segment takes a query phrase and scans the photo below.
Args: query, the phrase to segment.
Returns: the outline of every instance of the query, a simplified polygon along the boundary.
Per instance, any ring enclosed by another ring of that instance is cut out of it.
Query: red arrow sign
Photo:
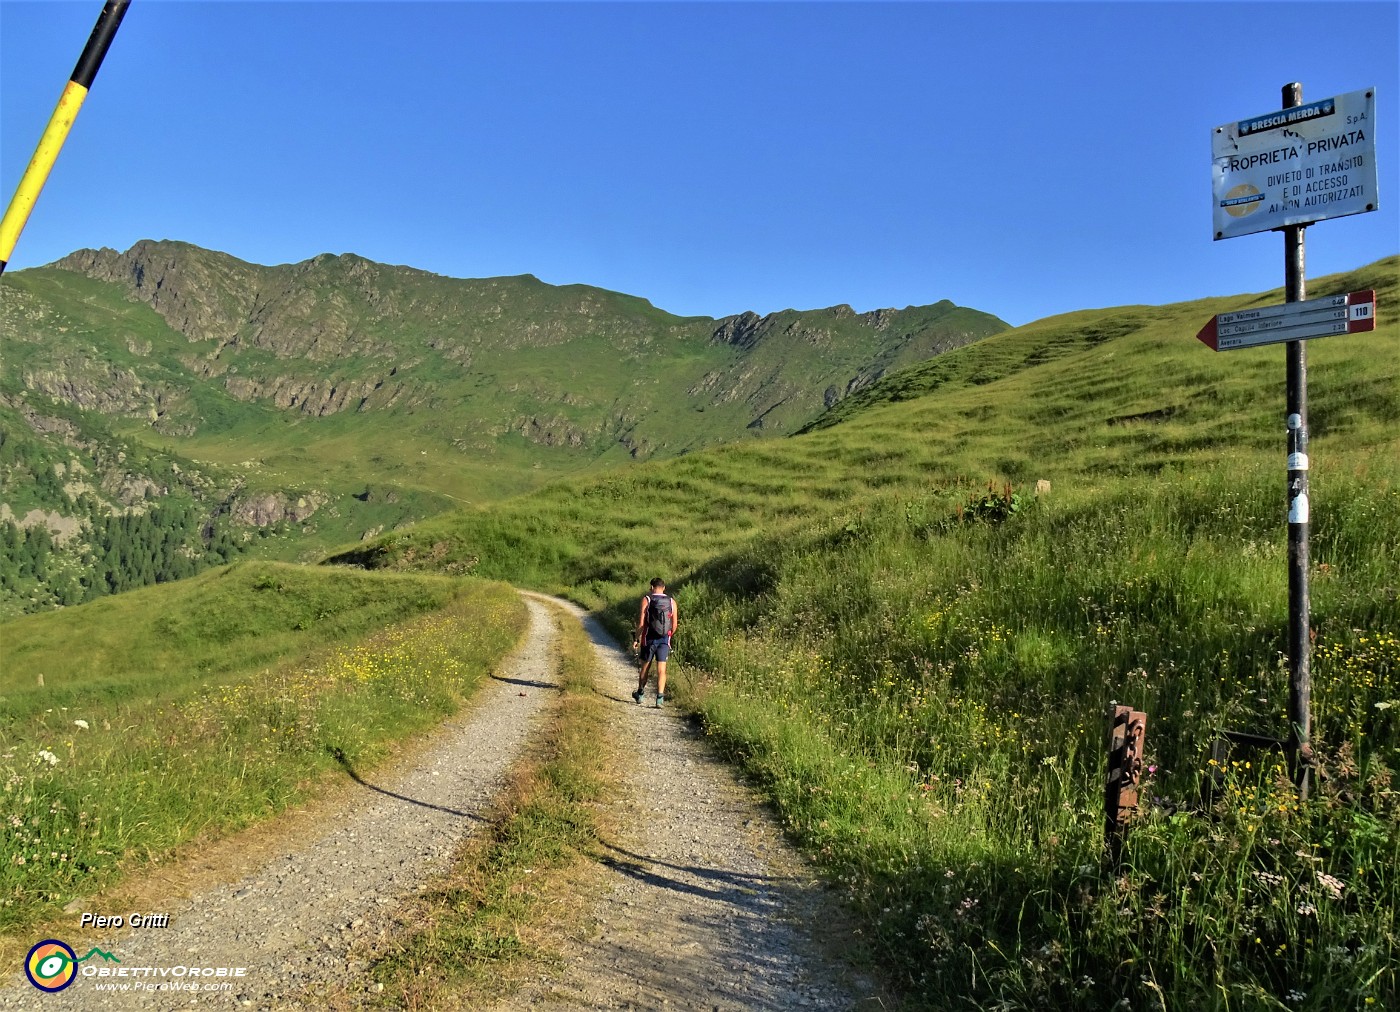
[[[1216,315],[1196,337],[1213,350],[1219,351],[1374,330],[1376,315],[1376,302],[1374,289],[1349,294]]]

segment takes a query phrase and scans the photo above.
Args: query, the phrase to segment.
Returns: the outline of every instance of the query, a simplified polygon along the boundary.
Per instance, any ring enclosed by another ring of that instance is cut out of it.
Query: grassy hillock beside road
[[[626,623],[647,576],[665,574],[681,605],[677,683],[718,743],[768,785],[792,832],[862,912],[878,957],[901,976],[918,1006],[939,1009],[1031,1008],[1362,1009],[1400,1006],[1400,811],[1393,779],[1400,743],[1400,326],[1384,308],[1375,334],[1311,342],[1315,722],[1321,767],[1313,798],[1300,804],[1273,753],[1235,754],[1212,766],[1210,747],[1220,728],[1286,734],[1282,348],[1214,355],[1193,338],[1212,313],[1283,300],[1279,292],[1164,307],[1098,311],[1044,321],[997,336],[870,389],[866,406],[800,438],[713,450],[599,480],[561,483],[519,500],[427,523],[342,557],[376,566],[470,571],[571,593]],[[1148,801],[1116,867],[1102,858],[1102,711],[1112,698],[1148,711]],[[1309,294],[1374,287],[1382,307],[1396,305],[1397,259],[1314,283]],[[1049,495],[1029,495],[1035,479],[1052,481]]]
[[[191,841],[216,837],[276,813],[311,794],[344,760],[361,772],[386,755],[396,742],[452,713],[523,632],[526,613],[516,594],[503,585],[438,577],[347,573],[268,563],[241,563],[194,577],[4,624],[0,643],[0,933],[19,939],[21,929],[41,923],[77,896],[87,896]]]

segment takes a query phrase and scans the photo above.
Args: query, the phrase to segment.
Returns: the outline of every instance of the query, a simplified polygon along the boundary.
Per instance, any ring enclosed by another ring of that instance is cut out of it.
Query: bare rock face
[[[132,416],[149,416],[152,421],[165,414],[177,394],[162,386],[145,382],[130,369],[120,369],[109,364],[90,362],[78,356],[57,364],[57,368],[26,371],[21,378],[23,385],[30,390],[74,405],[85,410]]]
[[[283,375],[265,379],[242,376],[228,376],[225,381],[225,387],[231,395],[240,400],[249,401],[269,399],[279,408],[286,410],[294,409],[318,417],[329,415],[346,409],[359,410],[382,385],[371,381],[348,381],[305,379],[294,376]]]
[[[205,252],[199,257],[186,255],[189,248],[183,244],[139,241],[123,254],[109,248],[77,251],[53,265],[122,286],[133,298],[150,306],[173,328],[191,341],[225,340],[234,334],[229,321],[248,317],[256,300],[256,275],[262,270],[221,253]]]
[[[401,310],[376,288],[374,274],[380,267],[358,257],[319,256],[289,269],[253,265],[224,254],[177,243],[142,240],[123,253],[108,249],[76,251],[53,265],[122,287],[132,299],[150,306],[166,323],[193,343],[212,342],[221,348],[241,346],[269,351],[278,357],[330,362],[349,354],[372,355],[383,351],[382,343],[365,335],[361,317],[394,318]]]
[[[719,321],[713,333],[713,341],[743,348],[751,348],[757,341],[768,318],[760,316],[752,312],[745,312],[736,316],[727,317]]]
[[[514,420],[511,428],[538,445],[577,448],[585,445],[588,441],[591,433],[563,417],[559,416],[542,418],[537,416],[521,416]]]
[[[281,492],[268,492],[235,499],[231,511],[233,522],[246,526],[266,527],[281,522],[301,523],[315,513],[326,501],[324,496],[316,493],[297,496]]]
[[[65,445],[77,447],[85,445],[80,438],[80,429],[69,420],[42,414],[30,406],[22,396],[10,396],[0,393],[0,404],[18,411],[25,421],[37,434],[57,436]]]
[[[149,499],[167,495],[170,490],[168,486],[157,483],[142,475],[133,474],[122,471],[113,471],[103,478],[100,485],[103,492],[115,498],[126,507],[131,507],[144,502]]]
[[[878,332],[883,332],[888,328],[892,320],[897,314],[896,310],[888,308],[882,308],[861,314],[860,319],[869,326]]]
[[[57,543],[62,544],[82,533],[83,524],[80,519],[63,515],[55,511],[48,511],[40,509],[31,509],[23,517],[17,517],[8,504],[0,503],[0,521],[11,521],[22,530],[34,527],[45,527]]]

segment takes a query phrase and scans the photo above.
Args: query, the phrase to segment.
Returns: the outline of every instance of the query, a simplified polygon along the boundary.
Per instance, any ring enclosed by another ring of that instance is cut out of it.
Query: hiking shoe
[[[658,693],[655,699],[655,704],[656,708],[661,708],[665,700],[664,695]]]
[[[641,704],[643,696],[643,690],[639,689],[630,694],[636,704]]]

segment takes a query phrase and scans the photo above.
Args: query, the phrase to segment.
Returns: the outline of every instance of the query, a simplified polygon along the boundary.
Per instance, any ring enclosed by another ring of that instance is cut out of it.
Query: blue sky
[[[529,273],[555,284],[586,283],[641,296],[674,313],[712,316],[849,303],[859,311],[951,299],[1018,323],[1078,308],[1176,301],[1282,285],[1282,237],[1272,233],[1211,241],[1210,133],[1213,126],[1280,108],[1280,86],[1298,79],[1307,101],[1376,86],[1381,209],[1308,229],[1308,276],[1352,268],[1400,251],[1400,5],[1392,3],[385,3],[135,1],[12,259],[11,270],[48,262],[78,247],[125,247],[142,238],[180,239],[265,264],[342,251],[464,278]],[[7,202],[100,9],[100,2],[0,2],[0,198]]]

